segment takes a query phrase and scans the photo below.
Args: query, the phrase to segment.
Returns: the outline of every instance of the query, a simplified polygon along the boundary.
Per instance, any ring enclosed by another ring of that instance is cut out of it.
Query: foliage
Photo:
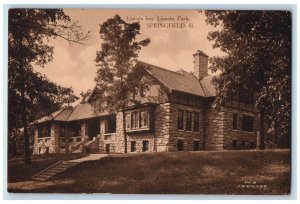
[[[125,110],[126,105],[130,103],[136,103],[136,95],[143,92],[142,90],[147,88],[146,84],[141,83],[142,73],[142,69],[136,69],[137,58],[141,48],[147,46],[150,42],[149,38],[140,41],[136,41],[136,36],[140,34],[140,25],[138,22],[128,23],[122,20],[120,16],[116,15],[114,17],[109,19],[102,24],[100,30],[100,36],[103,41],[101,46],[101,50],[97,52],[96,61],[98,69],[97,74],[95,79],[96,83],[95,98],[98,99],[93,102],[93,104],[99,111],[106,109],[113,111],[123,110],[123,127],[125,127]],[[126,146],[126,135],[125,138],[125,152],[127,151]],[[125,134],[125,128],[124,128],[124,136]]]
[[[90,95],[92,92],[91,88],[90,90],[89,88],[86,92],[82,91],[80,94],[81,99],[81,103],[84,103]]]
[[[33,70],[33,64],[43,66],[52,60],[54,47],[49,44],[50,39],[54,39],[59,37],[68,40],[69,43],[80,43],[88,38],[88,34],[81,32],[81,27],[76,23],[72,23],[70,17],[66,15],[62,9],[10,9],[9,14],[8,45],[9,49],[8,62],[8,72],[9,114],[9,133],[15,128],[24,127],[25,153],[25,159],[26,163],[30,163],[28,122],[38,118],[40,115],[47,114],[59,108],[65,104],[69,104],[78,98],[74,95],[72,89],[59,86],[49,80],[43,75]],[[63,94],[65,97],[61,97]]]
[[[219,48],[228,55],[224,57],[215,57],[211,59],[211,68],[213,72],[219,70],[222,72],[215,81],[218,91],[217,104],[220,105],[228,98],[241,93],[249,93],[248,98],[254,95],[256,108],[268,119],[278,126],[274,129],[277,129],[276,134],[282,137],[289,137],[290,131],[291,89],[291,81],[290,77],[291,71],[291,13],[288,11],[205,11],[206,18],[206,22],[216,27],[220,25],[221,29],[209,33],[208,39],[214,42],[213,48]]]

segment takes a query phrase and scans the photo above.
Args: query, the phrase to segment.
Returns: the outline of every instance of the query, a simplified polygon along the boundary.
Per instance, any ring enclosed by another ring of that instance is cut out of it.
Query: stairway
[[[57,174],[66,170],[67,169],[76,165],[81,162],[65,161],[60,161],[42,171],[30,178],[33,180],[38,181],[44,181],[52,177]]]

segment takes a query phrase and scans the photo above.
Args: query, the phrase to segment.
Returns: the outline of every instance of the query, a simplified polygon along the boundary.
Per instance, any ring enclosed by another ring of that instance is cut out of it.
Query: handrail
[[[41,171],[33,176],[30,177],[33,178],[44,172],[58,164],[64,161],[61,160],[59,161],[58,162],[54,164],[49,167],[48,167],[45,169]]]
[[[79,148],[79,147],[87,142],[88,141],[84,140],[82,141],[77,144],[73,146],[71,146],[71,153]]]
[[[85,147],[87,147],[93,143],[96,142],[98,142],[99,139],[96,137],[96,139],[89,141],[85,144]]]

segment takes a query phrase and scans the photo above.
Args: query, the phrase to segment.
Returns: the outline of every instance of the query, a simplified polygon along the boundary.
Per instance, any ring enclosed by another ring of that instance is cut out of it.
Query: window
[[[232,146],[234,149],[237,148],[237,140],[232,140]]]
[[[115,133],[116,131],[116,117],[114,116],[112,116],[108,118],[105,120],[105,134],[110,133]]]
[[[183,140],[182,139],[178,139],[177,142],[177,150],[179,151],[183,151],[184,147]]]
[[[148,123],[149,118],[148,115],[148,111],[141,111],[140,114],[140,120],[141,128],[148,127],[149,121]]]
[[[139,112],[132,112],[131,115],[131,127],[132,129],[136,129],[139,128]]]
[[[183,130],[183,124],[184,116],[183,118],[184,114],[184,111],[182,110],[178,110],[177,122],[177,126],[179,130]]]
[[[106,154],[107,153],[111,152],[110,151],[110,144],[106,144],[105,147]]]
[[[200,142],[198,141],[193,141],[193,150],[196,151],[200,150]]]
[[[249,132],[253,132],[254,128],[254,117],[248,116],[243,116],[242,119],[242,130],[245,131]]]
[[[126,113],[126,117],[125,115],[126,121],[126,129],[131,129],[131,114],[130,113]]]
[[[126,113],[125,120],[126,118],[126,128],[127,130],[131,130],[148,129],[149,127],[149,110],[142,110],[138,111],[134,111],[129,113]]]
[[[81,136],[81,123],[79,122],[75,122],[70,124],[71,134],[72,137]]]
[[[186,114],[186,130],[191,131],[192,129],[192,112],[191,111],[187,111]]]
[[[135,152],[136,150],[136,141],[131,141],[131,152]]]
[[[48,125],[44,126],[38,128],[38,138],[51,137],[51,126],[49,123]]]
[[[235,130],[239,129],[236,127],[238,127],[237,122],[238,114],[237,113],[233,113],[233,129]]]
[[[200,128],[199,130],[200,123],[199,125],[200,121],[200,114],[196,112],[194,112],[194,130],[195,132],[199,132]]]
[[[60,137],[64,137],[65,135],[65,125],[63,124],[61,125],[60,126],[59,131],[59,135]]]
[[[143,144],[142,149],[143,152],[145,152],[149,150],[149,142],[150,141],[144,140],[142,144]]]

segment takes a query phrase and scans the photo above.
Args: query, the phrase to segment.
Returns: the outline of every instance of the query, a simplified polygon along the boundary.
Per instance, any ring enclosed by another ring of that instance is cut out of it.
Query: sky
[[[201,50],[211,57],[225,55],[218,49],[212,49],[212,43],[207,38],[208,32],[217,29],[212,26],[205,24],[205,14],[195,10],[159,10],[99,9],[65,9],[65,13],[71,17],[72,21],[78,21],[84,31],[90,31],[90,38],[85,43],[85,45],[71,44],[62,39],[58,39],[50,42],[54,47],[54,59],[44,67],[34,66],[35,70],[44,74],[51,80],[62,86],[73,88],[75,93],[79,96],[80,92],[92,89],[95,85],[94,79],[96,74],[96,68],[95,63],[96,51],[101,49],[101,40],[99,35],[100,25],[108,19],[112,17],[118,13],[124,21],[133,22],[139,21],[141,26],[140,34],[136,40],[142,40],[149,37],[151,42],[148,46],[143,48],[139,55],[139,60],[175,71],[181,69],[188,71],[193,71],[193,55],[197,50]]]

